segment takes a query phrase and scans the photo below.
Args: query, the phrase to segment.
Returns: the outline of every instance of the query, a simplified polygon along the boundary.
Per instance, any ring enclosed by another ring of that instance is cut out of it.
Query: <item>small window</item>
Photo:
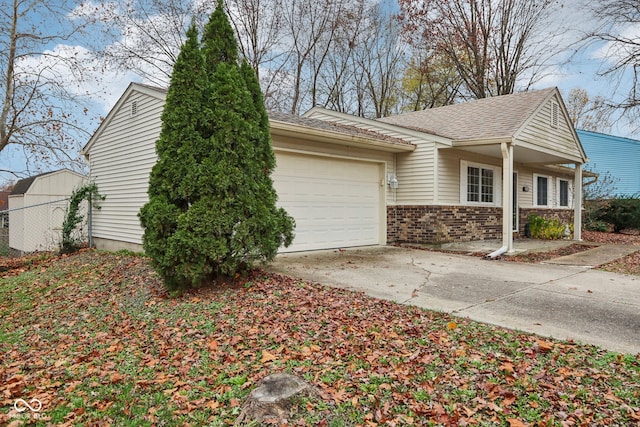
[[[131,111],[130,109],[131,115],[132,117],[136,115],[138,111],[138,105],[137,100],[133,100],[131,103]]]
[[[536,203],[536,206],[549,206],[549,177],[540,175],[534,175],[534,186],[535,184],[534,194]]]
[[[570,188],[569,181],[564,179],[558,179],[558,199],[560,207],[570,207]]]
[[[553,129],[558,128],[559,118],[559,104],[556,102],[552,102],[551,105],[551,111],[550,124]]]
[[[461,198],[463,203],[495,204],[496,200],[495,191],[498,183],[496,179],[497,168],[483,165],[473,165],[469,164],[465,161],[461,161]]]

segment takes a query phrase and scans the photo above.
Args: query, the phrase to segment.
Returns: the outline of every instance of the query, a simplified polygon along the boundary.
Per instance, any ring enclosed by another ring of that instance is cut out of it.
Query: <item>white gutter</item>
[[[493,259],[507,252],[508,251],[508,247],[506,246],[504,246],[485,256],[485,258],[489,258]]]
[[[513,204],[513,146],[502,141],[501,148],[503,163],[503,175],[502,184],[503,194],[502,198],[503,210],[503,243],[502,247],[486,256],[487,257],[493,259],[507,252],[513,252],[513,237],[512,232],[513,226],[512,222]]]

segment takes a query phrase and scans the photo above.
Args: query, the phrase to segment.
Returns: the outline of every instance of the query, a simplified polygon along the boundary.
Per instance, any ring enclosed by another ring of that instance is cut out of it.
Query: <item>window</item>
[[[549,206],[549,176],[538,175],[534,174],[534,188],[535,206]]]
[[[560,207],[570,207],[570,184],[568,180],[558,178],[558,194],[557,196]]]
[[[496,196],[496,189],[499,185],[499,168],[487,165],[471,164],[465,161],[461,161],[461,203],[495,204],[499,202]]]
[[[467,168],[467,201],[470,202],[493,203],[494,199],[493,194],[494,183],[493,174],[494,173],[492,169],[487,169],[479,167],[469,166]]]

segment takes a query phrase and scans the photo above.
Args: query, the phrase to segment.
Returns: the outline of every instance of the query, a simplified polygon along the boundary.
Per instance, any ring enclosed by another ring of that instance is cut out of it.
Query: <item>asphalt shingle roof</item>
[[[378,140],[398,144],[412,146],[413,144],[399,138],[392,137],[384,134],[356,127],[323,120],[305,117],[273,111],[268,112],[270,120],[279,121],[306,127],[334,132],[338,132],[344,134]]]
[[[408,113],[378,119],[379,121],[445,137],[454,140],[485,139],[506,137],[512,137],[550,94],[557,90],[554,88],[545,89],[487,98],[447,106]]]
[[[50,171],[41,174],[22,179],[18,181],[14,186],[10,194],[15,195],[25,194],[29,189],[35,180],[36,178],[44,176],[58,171]]]

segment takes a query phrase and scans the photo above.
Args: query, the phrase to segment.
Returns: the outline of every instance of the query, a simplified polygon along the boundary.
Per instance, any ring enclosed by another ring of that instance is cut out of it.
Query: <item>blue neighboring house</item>
[[[608,172],[616,181],[616,195],[640,195],[640,141],[632,139],[594,132],[581,130],[575,130],[589,159],[588,169],[600,174]]]

